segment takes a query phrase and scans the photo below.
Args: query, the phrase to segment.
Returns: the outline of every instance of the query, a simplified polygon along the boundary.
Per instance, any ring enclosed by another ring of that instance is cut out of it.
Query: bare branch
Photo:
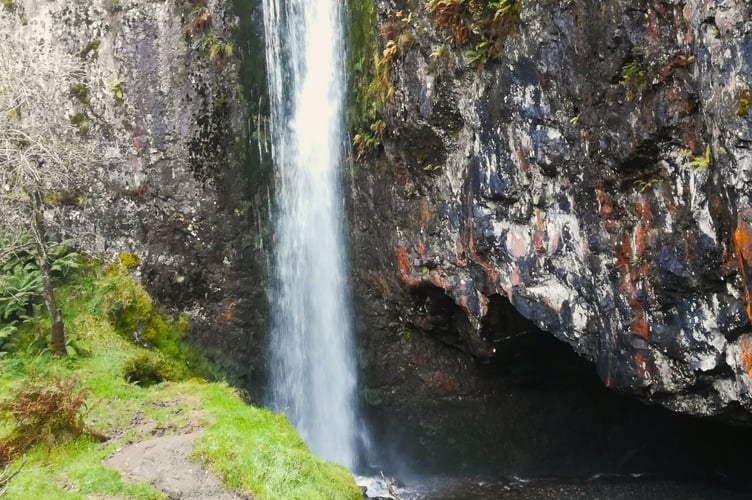
[[[79,58],[63,51],[61,45],[42,38],[40,34],[24,26],[16,16],[0,8],[0,213],[4,214],[0,227],[0,243],[19,241],[25,236],[33,242],[35,259],[39,268],[42,285],[42,297],[50,317],[51,327],[51,349],[54,355],[65,355],[66,350],[63,318],[55,298],[48,248],[49,234],[48,220],[61,212],[52,208],[48,200],[73,189],[83,182],[99,155],[94,143],[77,130],[67,111],[72,105],[72,88],[86,77],[84,62]]]
[[[10,480],[14,478],[22,469],[26,463],[26,456],[24,453],[21,464],[14,470],[16,471],[9,472],[11,464],[7,464],[3,471],[0,475],[0,496],[3,496],[8,489]]]
[[[388,479],[381,470],[381,477],[384,482],[388,492],[391,497],[395,500],[401,500],[401,497],[396,493],[395,486],[397,481],[394,478]]]
[[[0,9],[0,211],[4,216],[0,226],[0,236],[19,231],[29,233],[32,211],[42,209],[33,205],[47,193],[56,193],[73,190],[84,182],[89,168],[100,156],[92,141],[83,136],[71,122],[67,110],[71,108],[71,87],[86,78],[84,62],[78,57],[64,52],[59,45],[36,38],[33,31],[22,25],[17,16]]]

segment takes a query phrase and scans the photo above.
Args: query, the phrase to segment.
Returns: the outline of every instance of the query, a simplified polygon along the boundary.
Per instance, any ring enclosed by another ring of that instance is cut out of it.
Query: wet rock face
[[[523,1],[519,20],[497,57],[482,65],[467,63],[466,47],[435,51],[447,38],[421,4],[396,1],[379,3],[379,20],[383,26],[399,10],[412,13],[412,44],[401,48],[390,64],[395,91],[382,151],[359,170],[352,186],[357,303],[364,342],[384,355],[366,367],[367,378],[389,365],[392,378],[375,384],[385,406],[400,399],[400,377],[423,376],[435,366],[449,366],[443,375],[460,381],[442,385],[441,399],[481,397],[469,381],[479,379],[477,363],[491,362],[504,349],[505,339],[526,330],[514,313],[566,343],[595,365],[604,385],[679,412],[749,422],[752,409],[752,298],[752,116],[748,109],[752,72],[752,5],[743,1]],[[409,361],[411,345],[399,329],[411,329],[434,341],[423,368]],[[434,397],[432,384],[411,389],[414,401]],[[457,356],[457,347],[466,354],[458,364],[446,363]]]
[[[141,264],[135,270],[161,305],[192,311],[195,337],[204,344],[207,354],[229,370],[240,383],[247,383],[253,364],[248,362],[260,343],[256,335],[263,327],[262,313],[265,303],[262,250],[267,191],[260,170],[269,157],[259,158],[262,150],[257,143],[248,143],[247,123],[264,124],[260,116],[264,82],[242,87],[241,67],[253,48],[246,38],[242,44],[237,39],[242,23],[254,22],[247,11],[242,22],[228,0],[171,0],[160,2],[141,0],[54,1],[26,0],[17,2],[19,19],[24,18],[28,28],[86,60],[87,70],[71,93],[69,116],[79,116],[81,133],[99,145],[104,154],[96,171],[91,172],[88,190],[77,199],[86,201],[67,208],[70,233],[87,253],[111,262],[121,252],[136,254]]]

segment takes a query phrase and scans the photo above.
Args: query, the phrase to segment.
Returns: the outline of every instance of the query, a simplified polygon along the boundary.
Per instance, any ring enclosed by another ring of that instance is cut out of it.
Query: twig
[[[24,453],[21,463],[16,470],[9,474],[10,464],[11,463],[7,464],[5,468],[0,476],[0,496],[4,495],[8,489],[10,480],[18,474],[24,466],[26,462],[26,456]]]
[[[381,471],[381,476],[385,483],[387,490],[391,497],[395,500],[401,500],[401,498],[394,489],[396,482],[394,478],[390,480],[385,477],[383,471]]]

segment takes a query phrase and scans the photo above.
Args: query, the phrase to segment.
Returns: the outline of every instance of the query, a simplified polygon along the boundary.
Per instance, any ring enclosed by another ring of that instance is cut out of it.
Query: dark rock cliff
[[[525,0],[497,37],[497,52],[485,53],[478,35],[457,36],[451,25],[437,26],[426,1],[384,0],[376,3],[380,49],[395,49],[387,64],[394,96],[382,116],[387,125],[378,150],[352,165],[348,179],[353,288],[364,403],[391,437],[406,436],[429,448],[438,441],[450,452],[480,453],[489,464],[495,456],[514,464],[534,463],[543,470],[564,467],[571,441],[561,429],[579,437],[584,451],[614,437],[596,413],[580,418],[600,403],[563,381],[587,370],[541,339],[556,337],[595,367],[603,386],[679,412],[750,423],[752,381],[752,185],[752,6],[742,0]],[[65,112],[86,117],[86,133],[108,153],[81,203],[67,207],[73,233],[90,251],[110,260],[123,251],[141,260],[136,272],[164,306],[192,310],[195,337],[239,384],[258,387],[266,314],[265,271],[269,237],[269,149],[259,2],[239,0],[100,0],[16,1],[31,30],[55,39],[88,61],[89,71]],[[536,366],[517,361],[522,351],[539,353]],[[510,444],[510,435],[525,445],[523,451]],[[530,452],[549,449],[547,459]]]
[[[752,408],[751,247],[752,115],[748,111],[752,74],[752,6],[746,1],[619,1],[522,1],[518,18],[510,19],[499,51],[484,61],[468,62],[479,45],[457,43],[456,31],[439,26],[423,2],[378,1],[379,48],[398,47],[388,64],[395,96],[384,114],[386,130],[379,150],[357,164],[350,183],[352,202],[351,225],[359,330],[364,347],[365,399],[399,415],[425,429],[433,425],[459,425],[467,433],[481,413],[494,420],[484,371],[504,356],[517,336],[550,333],[596,366],[601,382],[614,390],[685,413],[748,422]]]
[[[206,353],[241,385],[258,377],[250,360],[257,357],[265,322],[266,297],[264,288],[269,169],[263,53],[255,24],[261,20],[256,3],[215,0],[173,0],[158,2],[142,0],[54,1],[26,0],[13,3],[20,21],[41,38],[50,39],[87,61],[87,73],[71,92],[70,110],[61,110],[79,121],[82,134],[94,141],[104,153],[97,171],[92,173],[89,188],[68,209],[68,231],[87,253],[111,262],[121,253],[134,254],[141,264],[134,270],[164,308],[191,311],[194,338],[202,344]]]

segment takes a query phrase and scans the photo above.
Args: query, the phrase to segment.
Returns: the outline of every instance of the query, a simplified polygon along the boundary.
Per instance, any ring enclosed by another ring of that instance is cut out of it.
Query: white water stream
[[[343,140],[343,106],[345,87],[341,0],[264,0],[266,56],[272,114],[273,154],[276,172],[276,194],[274,262],[275,283],[272,292],[272,338],[270,348],[271,403],[274,409],[285,413],[314,453],[352,469],[356,464],[357,435],[356,372],[351,336],[350,310],[347,292],[340,168]]]

